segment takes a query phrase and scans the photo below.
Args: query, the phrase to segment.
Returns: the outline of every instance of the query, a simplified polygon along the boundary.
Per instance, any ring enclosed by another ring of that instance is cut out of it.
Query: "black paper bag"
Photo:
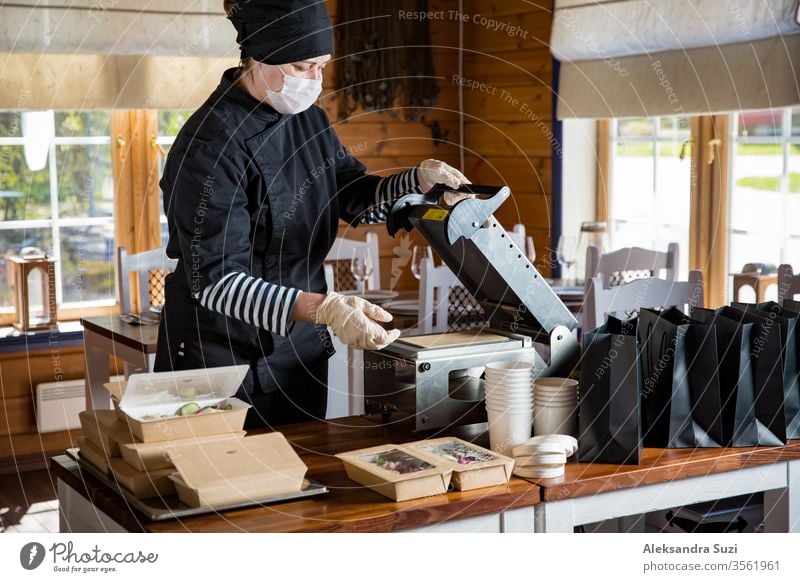
[[[641,396],[643,441],[645,446],[673,448],[700,447],[720,447],[723,442],[719,378],[718,374],[716,337],[711,327],[705,324],[693,322],[674,306],[662,312],[640,308],[638,330],[642,356],[643,391]]]
[[[783,409],[783,380],[780,368],[780,331],[776,325],[765,329],[762,321],[747,312],[731,307],[722,307],[715,311],[701,308],[692,308],[690,317],[713,326],[717,340],[719,375],[721,389],[723,434],[726,445],[734,447],[768,445],[778,446],[784,444],[786,439],[786,427]]]
[[[800,314],[781,307],[778,303],[769,301],[755,305],[739,303],[731,303],[734,307],[746,310],[763,318],[765,326],[774,325],[779,326],[782,340],[781,351],[781,359],[783,378],[784,400],[784,411],[786,422],[786,439],[800,439],[800,340],[798,340],[798,329],[797,325],[800,320]]]
[[[582,462],[597,462],[619,464],[638,464],[641,458],[642,446],[640,411],[640,399],[642,380],[638,361],[637,320],[622,320],[609,316],[605,324],[584,335],[579,402],[579,457]]]

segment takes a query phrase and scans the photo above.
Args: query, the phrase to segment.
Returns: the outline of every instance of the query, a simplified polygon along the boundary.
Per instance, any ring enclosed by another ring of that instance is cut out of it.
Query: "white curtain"
[[[0,29],[0,109],[194,108],[201,104],[218,83],[223,69],[237,64],[239,52],[235,40],[235,29],[222,13],[222,0],[162,0],[147,2],[131,0],[81,0],[63,1],[20,0],[1,6]]]
[[[550,50],[560,62],[558,116],[562,118],[579,117],[621,117],[689,114],[800,105],[800,25],[797,21],[797,0],[556,0]]]

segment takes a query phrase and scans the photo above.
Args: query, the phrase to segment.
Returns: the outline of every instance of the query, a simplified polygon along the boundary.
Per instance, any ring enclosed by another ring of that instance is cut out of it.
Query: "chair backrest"
[[[376,290],[380,288],[380,263],[379,238],[376,233],[369,232],[366,236],[366,240],[362,241],[337,237],[334,243],[325,259],[325,263],[336,263],[330,272],[331,277],[328,281],[328,271],[325,272],[329,290],[345,290],[351,286],[345,284],[343,279],[352,277],[349,270],[354,250],[358,248],[370,248],[374,267],[372,273],[366,280],[366,289]]]
[[[511,230],[506,233],[512,241],[521,249],[525,252],[526,244],[526,230],[524,224],[515,224]]]
[[[637,247],[628,247],[600,255],[597,247],[592,245],[587,248],[585,280],[587,283],[596,276],[601,276],[604,289],[628,283],[633,280],[643,278],[659,277],[660,270],[665,270],[665,280],[673,281],[677,279],[679,260],[679,243],[670,243],[666,252],[655,251]]]
[[[786,264],[781,264],[778,269],[778,303],[782,305],[784,299],[793,300],[796,294],[800,294],[800,274],[794,275],[792,265]]]
[[[446,265],[436,266],[432,258],[426,257],[423,261],[420,270],[420,283],[418,321],[418,332],[427,333],[443,332],[447,330],[450,301],[450,291],[453,286],[460,285],[458,278]]]
[[[694,270],[690,272],[688,281],[682,282],[650,277],[635,280],[627,284],[609,288],[604,288],[602,276],[598,275],[588,280],[583,315],[583,327],[584,333],[601,325],[604,321],[606,315],[615,313],[624,316],[641,308],[663,308],[674,306],[681,308],[687,306],[704,307],[704,293],[702,271]]]
[[[143,313],[149,311],[151,306],[150,281],[152,272],[173,272],[177,264],[177,259],[168,259],[164,246],[154,249],[131,255],[127,253],[126,247],[117,247],[117,278],[120,309],[123,314],[130,314],[133,308],[130,282],[132,274],[136,274],[138,283],[139,311]]]
[[[477,326],[484,326],[486,322],[486,314],[482,307],[447,265],[436,266],[431,256],[424,260],[420,270],[420,285],[417,333],[436,333],[455,330],[472,329]]]

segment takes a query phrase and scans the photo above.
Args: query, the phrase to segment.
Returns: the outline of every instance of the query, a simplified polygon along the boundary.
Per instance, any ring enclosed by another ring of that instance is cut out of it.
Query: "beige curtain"
[[[236,65],[238,59],[202,57],[65,55],[7,54],[0,54],[0,109],[190,109],[198,107],[219,83],[222,72],[227,68]]]
[[[198,107],[218,83],[223,70],[238,63],[239,54],[234,29],[222,14],[222,0],[162,0],[146,3],[129,0],[98,2],[94,0],[73,0],[56,5],[33,0],[22,0],[3,6],[0,21],[0,109],[185,109]]]
[[[558,114],[560,118],[580,117],[599,118],[702,114],[725,111],[780,107],[800,104],[800,26],[796,21],[797,0],[751,0],[747,2],[729,2],[722,0],[609,0],[593,2],[574,0],[557,0],[551,42],[552,52],[560,62]]]

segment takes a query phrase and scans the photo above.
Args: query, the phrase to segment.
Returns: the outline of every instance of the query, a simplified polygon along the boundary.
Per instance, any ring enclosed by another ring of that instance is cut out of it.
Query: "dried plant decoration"
[[[340,91],[340,120],[347,120],[359,107],[366,111],[386,111],[410,121],[420,120],[426,109],[435,106],[439,90],[435,77],[430,42],[430,31],[427,19],[402,19],[399,14],[428,11],[428,0],[372,0],[368,3],[361,0],[341,0],[339,4],[339,22],[343,24],[337,27],[338,50],[344,55],[338,68],[338,84]]]

